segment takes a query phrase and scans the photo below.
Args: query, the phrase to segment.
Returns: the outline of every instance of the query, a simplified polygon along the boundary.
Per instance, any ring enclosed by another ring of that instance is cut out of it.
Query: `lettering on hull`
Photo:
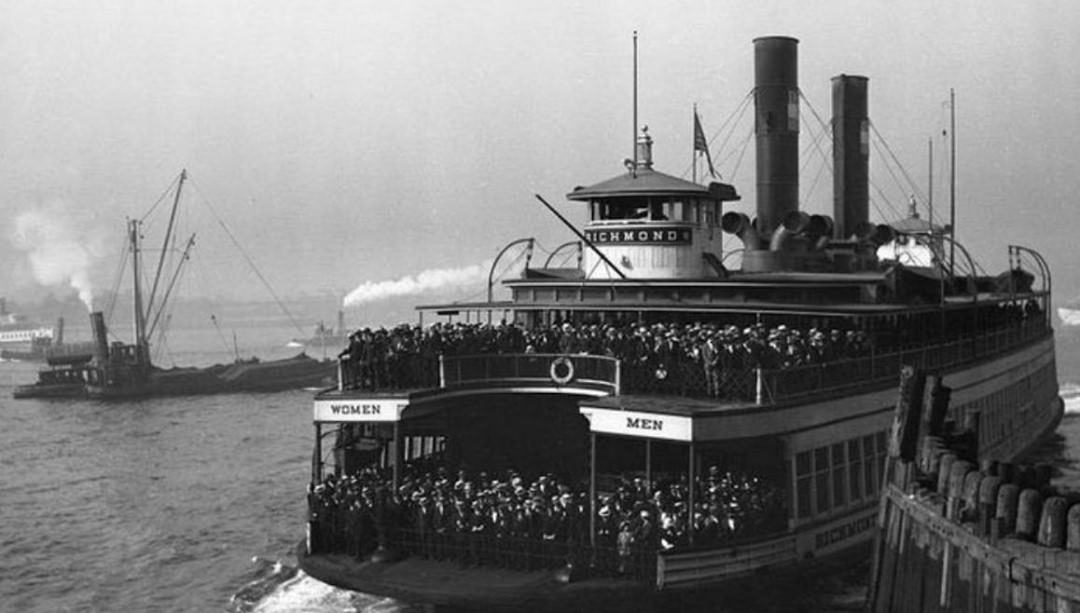
[[[873,528],[876,521],[876,515],[872,514],[851,521],[818,533],[815,536],[815,549],[821,549],[856,536]]]

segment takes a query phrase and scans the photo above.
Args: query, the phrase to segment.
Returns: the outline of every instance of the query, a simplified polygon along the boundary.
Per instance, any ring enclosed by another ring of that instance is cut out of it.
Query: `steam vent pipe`
[[[769,237],[787,214],[798,210],[799,118],[799,99],[797,73],[797,39],[786,37],[765,37],[755,39],[755,76],[757,204],[758,234]]]
[[[840,75],[832,78],[833,131],[834,209],[835,238],[846,239],[856,233],[856,228],[868,222],[869,210],[868,165],[869,155],[868,110],[868,80],[864,76]]]

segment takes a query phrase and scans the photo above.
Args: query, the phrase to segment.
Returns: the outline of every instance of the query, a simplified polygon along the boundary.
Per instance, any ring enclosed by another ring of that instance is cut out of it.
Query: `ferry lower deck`
[[[756,371],[740,398],[696,398],[658,393],[624,393],[626,365],[602,355],[508,354],[441,358],[435,385],[393,391],[333,390],[317,395],[314,405],[315,448],[310,499],[309,537],[300,560],[310,575],[339,586],[426,603],[474,608],[565,608],[573,601],[592,611],[605,602],[621,608],[665,594],[746,587],[750,578],[866,555],[873,530],[901,364],[934,364],[947,387],[948,419],[958,428],[977,422],[979,457],[1009,461],[1058,425],[1062,411],[1054,370],[1054,343],[1051,333],[1034,331],[1026,335],[972,339],[962,346],[938,346],[777,373]],[[339,511],[343,504],[365,510],[353,515]]]

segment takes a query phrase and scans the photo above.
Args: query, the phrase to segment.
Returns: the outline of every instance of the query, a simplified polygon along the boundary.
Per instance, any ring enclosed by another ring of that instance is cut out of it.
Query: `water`
[[[86,401],[11,400],[12,386],[33,381],[37,365],[0,362],[0,472],[0,611],[199,611],[252,612],[305,611],[316,613],[407,611],[411,608],[395,601],[333,589],[295,571],[294,550],[304,533],[304,489],[308,478],[312,436],[310,391],[160,399],[111,404]],[[1059,466],[1058,484],[1080,490],[1080,329],[1058,332],[1058,372],[1067,408],[1078,417],[1067,417],[1056,438],[1036,452]],[[793,611],[859,611],[867,572],[857,567],[844,574],[823,579],[809,587],[810,593]],[[226,346],[212,329],[175,333],[169,357],[179,364],[205,364],[232,359]],[[241,352],[274,359],[297,352],[283,345],[296,331],[264,327],[239,334]],[[199,347],[221,347],[220,352],[206,351]]]

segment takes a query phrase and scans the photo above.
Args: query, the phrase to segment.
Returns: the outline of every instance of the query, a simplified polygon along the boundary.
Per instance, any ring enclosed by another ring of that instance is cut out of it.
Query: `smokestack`
[[[868,167],[869,151],[867,77],[840,74],[832,79],[834,196],[834,215],[836,238],[845,239],[849,238],[868,222]]]
[[[102,311],[98,311],[90,313],[90,318],[93,337],[95,344],[95,356],[99,366],[103,366],[107,363],[108,355],[108,344],[106,327]]]
[[[787,214],[798,211],[799,123],[799,99],[797,73],[797,39],[786,37],[765,37],[755,39],[755,74],[757,205],[757,231],[766,240],[781,224]]]
[[[58,346],[62,346],[64,343],[64,317],[59,317],[57,321],[56,328],[56,337],[54,340],[54,345]]]

